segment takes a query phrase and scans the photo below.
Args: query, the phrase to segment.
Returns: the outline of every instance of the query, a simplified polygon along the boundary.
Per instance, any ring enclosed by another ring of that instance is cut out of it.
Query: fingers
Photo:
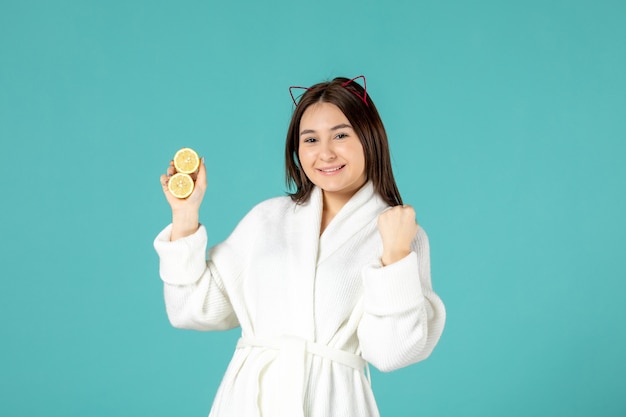
[[[401,215],[405,217],[415,217],[415,212],[414,208],[410,205],[402,204],[404,205],[398,205],[390,208],[386,211],[393,213],[388,215]]]
[[[400,206],[399,207],[405,210],[409,210],[414,212],[414,210],[412,206],[410,205],[404,204]]]
[[[389,225],[394,225],[397,227],[404,227],[419,226],[416,217],[415,211],[411,205],[399,205],[397,206],[391,207],[384,211],[379,215],[378,224],[383,223]]]
[[[171,194],[168,186],[170,177],[174,175],[176,171],[174,167],[173,159],[166,170],[166,173],[161,175],[159,179],[162,186],[163,191],[168,201]]]
[[[176,173],[176,169],[175,169],[173,160],[169,162],[171,163],[170,164],[166,171],[167,176],[171,176],[175,174]]]
[[[166,189],[167,191],[168,181],[169,183],[169,178],[176,173],[174,166],[173,160],[171,160],[169,165],[167,169],[166,168],[166,173],[160,176],[160,182],[165,191]]]

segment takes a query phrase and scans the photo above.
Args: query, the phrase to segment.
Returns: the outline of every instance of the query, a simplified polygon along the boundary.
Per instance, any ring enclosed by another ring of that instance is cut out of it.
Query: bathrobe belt
[[[330,347],[326,345],[309,341],[293,336],[280,336],[282,337],[270,338],[244,337],[240,338],[237,344],[237,348],[243,348],[248,347],[269,349],[277,351],[277,355],[271,361],[275,361],[283,378],[283,388],[280,398],[281,403],[273,407],[282,411],[282,415],[290,417],[303,417],[304,391],[305,386],[307,354],[315,355],[339,364],[350,367],[361,372],[366,371],[367,380],[370,381],[369,369],[365,360],[359,355]]]

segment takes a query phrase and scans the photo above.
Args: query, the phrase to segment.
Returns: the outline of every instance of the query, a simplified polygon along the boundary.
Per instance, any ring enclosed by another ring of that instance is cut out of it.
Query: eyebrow
[[[331,128],[330,130],[333,131],[345,128],[349,128],[352,129],[352,126],[348,124],[342,123]],[[300,132],[300,136],[307,134],[315,133],[315,130],[310,129],[306,129]]]

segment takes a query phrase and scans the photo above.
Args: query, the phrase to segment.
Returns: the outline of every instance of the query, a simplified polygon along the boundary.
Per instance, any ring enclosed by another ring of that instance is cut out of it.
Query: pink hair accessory
[[[343,83],[342,86],[345,87],[349,85],[349,84],[357,79],[362,78],[363,82],[363,86],[364,92],[362,98],[358,93],[358,92],[352,90],[348,90],[350,91],[362,100],[366,105],[367,106],[368,105],[367,100],[367,95],[366,80],[364,75],[360,75],[360,76],[355,77],[352,79]]]
[[[362,101],[368,106],[367,100],[367,96],[366,79],[364,75],[361,75],[342,83],[342,87],[346,87],[352,82],[360,78],[363,80],[363,86],[364,92],[362,97],[357,91],[349,90],[349,91],[356,95]],[[296,86],[290,86],[289,91],[293,102],[297,107],[297,103],[292,90],[295,89],[302,89],[307,91],[312,89],[310,87]]]
[[[311,89],[309,87],[295,86],[291,86],[290,85],[289,90],[293,102],[297,107],[297,103],[292,90],[295,89],[303,89],[307,91]]]

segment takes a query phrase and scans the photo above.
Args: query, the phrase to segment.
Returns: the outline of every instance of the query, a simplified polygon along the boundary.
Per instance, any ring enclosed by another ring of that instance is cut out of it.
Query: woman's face
[[[301,166],[309,180],[323,190],[326,197],[333,196],[349,198],[365,184],[366,180],[364,151],[361,142],[346,117],[336,105],[324,102],[320,102],[310,106],[304,111],[300,123],[299,149],[298,154]]]

